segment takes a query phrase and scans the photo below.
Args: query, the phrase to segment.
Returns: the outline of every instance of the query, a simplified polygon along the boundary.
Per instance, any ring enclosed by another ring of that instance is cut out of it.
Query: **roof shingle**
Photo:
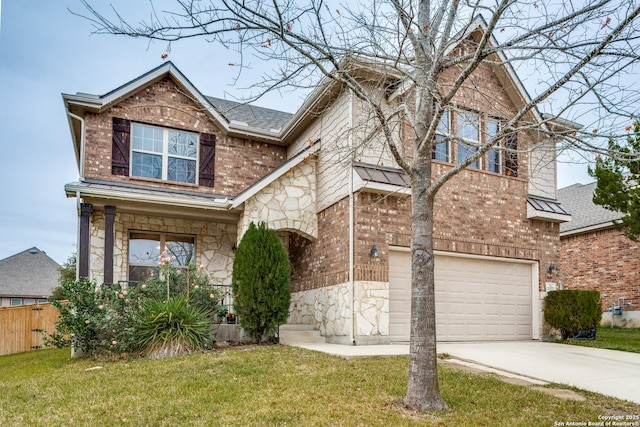
[[[582,184],[575,184],[558,190],[558,198],[562,204],[569,212],[572,216],[572,222],[560,224],[560,232],[565,233],[599,225],[606,226],[612,225],[612,221],[619,219],[624,215],[611,211],[593,203],[593,193],[596,187],[596,182],[584,185]]]
[[[0,296],[32,297],[41,298],[50,296],[52,289],[58,286],[59,274],[59,265],[45,253],[34,247],[0,260]]]

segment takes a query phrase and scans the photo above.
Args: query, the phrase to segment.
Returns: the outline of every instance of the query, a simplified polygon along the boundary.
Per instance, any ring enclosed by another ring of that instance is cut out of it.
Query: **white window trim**
[[[148,263],[143,263],[131,262],[130,258],[131,254],[131,238],[132,234],[144,234],[157,235],[159,238],[159,254],[161,256],[166,247],[167,236],[173,236],[188,237],[193,239],[193,257],[192,262],[195,263],[195,259],[197,252],[196,245],[197,237],[196,235],[188,234],[142,230],[129,230],[127,245],[127,266],[126,270],[127,274],[127,280],[131,280],[129,274],[131,266],[159,268],[159,259]],[[178,268],[186,268],[188,265],[174,265]]]
[[[498,158],[498,172],[489,170],[491,163],[487,156],[487,171],[493,173],[502,175],[504,171],[503,158],[500,142],[491,148],[487,153],[488,154],[491,150],[495,150],[497,154]],[[491,117],[487,117],[485,121],[486,125],[486,130],[485,135],[487,144],[490,140],[489,133],[489,123],[493,122],[497,124],[497,130],[496,134],[500,132],[502,122],[499,119]]]
[[[449,137],[451,134],[451,128],[452,124],[451,120],[452,114],[452,110],[448,108],[444,108],[443,116],[446,116],[447,124],[447,133],[444,133],[438,130],[438,125],[436,128],[436,135],[439,135],[445,138]],[[451,162],[452,154],[451,149],[451,145],[450,140],[445,140],[446,146],[446,158],[444,162],[449,163]],[[436,147],[438,141],[434,141],[434,150]],[[438,161],[443,161],[443,160],[432,159]]]
[[[162,167],[160,180],[173,183],[192,185],[197,185],[199,181],[200,155],[200,139],[198,133],[179,129],[169,128],[142,123],[132,122],[130,136],[130,150],[129,157],[131,160],[129,173],[131,177],[147,179],[155,179],[149,177],[133,175],[133,152],[154,155],[160,155],[162,158]],[[163,134],[162,145],[162,153],[141,149],[134,148],[133,139],[134,132],[133,130],[135,126],[139,126],[150,127],[162,130]],[[169,134],[170,131],[183,132],[195,135],[196,139],[196,154],[195,158],[184,156],[168,154]],[[170,157],[174,158],[183,159],[196,162],[195,169],[195,180],[193,183],[181,181],[173,181],[168,179],[168,166]]]
[[[479,150],[482,134],[481,130],[482,118],[480,114],[476,112],[469,110],[460,109],[456,111],[456,136],[460,138],[464,142],[468,142],[467,146]],[[471,114],[476,115],[477,121],[478,140],[473,140],[465,138],[461,135],[461,130],[459,124],[459,117],[463,114]],[[482,170],[483,165],[482,158],[480,158],[475,161],[466,167],[472,169]],[[460,164],[459,153],[459,147],[457,143],[456,150],[456,164]],[[477,162],[477,167],[472,165]]]

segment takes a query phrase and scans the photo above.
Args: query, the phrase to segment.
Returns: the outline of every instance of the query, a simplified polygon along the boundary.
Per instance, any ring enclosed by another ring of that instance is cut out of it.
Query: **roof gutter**
[[[91,188],[81,184],[70,183],[65,185],[65,190],[68,196],[97,197],[107,199],[115,199],[124,201],[143,202],[182,207],[216,210],[229,210],[232,206],[232,201],[227,198],[219,199],[211,199],[209,203],[198,200],[192,200],[186,199],[178,200],[174,197],[170,197],[159,195],[142,194],[142,193],[99,188]]]
[[[596,231],[615,227],[613,221],[609,221],[607,222],[593,225],[574,229],[562,232],[562,230],[559,235],[561,238],[579,234],[587,233],[592,231]]]

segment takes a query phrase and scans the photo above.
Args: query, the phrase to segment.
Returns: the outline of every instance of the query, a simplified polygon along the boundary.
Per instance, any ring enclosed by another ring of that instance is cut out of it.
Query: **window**
[[[22,305],[22,299],[20,298],[11,298],[11,306],[18,306]]]
[[[516,177],[518,176],[518,165],[517,150],[518,146],[517,139],[517,135],[518,134],[514,133],[508,137],[505,144],[505,148],[506,152],[505,157],[505,175]]]
[[[35,299],[31,298],[25,298],[24,300],[24,304],[27,305],[35,304]]]
[[[448,141],[444,140],[449,134],[449,111],[445,110],[438,125],[436,130],[436,134],[435,138],[436,142],[433,148],[432,155],[432,159],[440,161],[449,162],[449,146]]]
[[[48,299],[44,298],[38,298],[37,301],[39,303],[47,303],[48,301]]]
[[[480,120],[478,114],[470,112],[462,111],[457,113],[457,133],[464,141],[468,141],[468,144],[462,141],[457,144],[457,162],[461,163],[477,152],[480,139],[479,126]],[[479,161],[477,160],[468,166],[474,168],[479,168]]]
[[[178,267],[185,267],[194,260],[195,238],[191,236],[146,232],[131,232],[129,240],[129,281],[137,282],[146,280],[147,278],[159,275],[159,268],[158,264],[162,252],[166,250],[168,255],[171,259],[171,263]]]
[[[133,123],[132,127],[131,162],[131,175],[136,176],[177,182],[194,184],[198,181],[196,175],[198,155],[198,135],[194,133]]]
[[[499,150],[496,144],[496,147],[491,149],[487,152],[487,167],[488,171],[496,173],[501,173],[501,155]],[[499,130],[499,121],[489,119],[487,122],[487,143],[496,136]]]

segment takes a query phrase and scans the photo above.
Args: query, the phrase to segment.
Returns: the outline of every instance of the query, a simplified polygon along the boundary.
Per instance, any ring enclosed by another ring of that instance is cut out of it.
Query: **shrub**
[[[125,289],[106,287],[98,288],[95,282],[87,281],[69,281],[61,284],[58,290],[58,299],[51,302],[60,312],[55,332],[46,338],[46,344],[61,347],[71,344],[88,356],[107,354],[136,352],[142,349],[140,336],[141,314],[148,301],[153,300],[167,301],[180,297],[193,309],[210,317],[206,323],[210,324],[213,311],[218,309],[222,291],[210,286],[210,280],[203,268],[197,268],[191,263],[187,269],[178,269],[169,262],[163,262],[161,266],[163,278],[151,278],[144,283]]]
[[[86,280],[65,282],[59,287],[62,300],[56,300],[51,302],[60,312],[56,325],[56,332],[47,337],[47,344],[59,347],[71,345],[88,355],[130,352],[137,350],[136,335],[138,316],[145,295],[136,289],[118,290],[98,289],[95,282]]]
[[[210,323],[211,312],[200,307],[189,305],[185,294],[165,301],[155,299],[147,301],[145,305],[139,328],[139,345],[146,350],[151,358],[157,359],[179,355],[201,349],[211,348],[212,340],[210,333]]]
[[[240,326],[258,342],[264,337],[273,335],[278,325],[285,323],[288,317],[291,293],[290,288],[290,266],[287,253],[275,232],[267,228],[266,224],[262,222],[257,226],[252,222],[238,246],[235,256],[233,268],[232,289],[234,300],[234,309],[240,320]]]
[[[560,291],[552,291],[547,294],[544,314],[544,318],[547,323],[554,328],[558,329],[562,335],[562,339],[566,339],[577,334],[582,331],[595,329],[600,322],[602,315],[602,310],[600,298],[600,294],[598,291],[578,290],[562,290]]]

